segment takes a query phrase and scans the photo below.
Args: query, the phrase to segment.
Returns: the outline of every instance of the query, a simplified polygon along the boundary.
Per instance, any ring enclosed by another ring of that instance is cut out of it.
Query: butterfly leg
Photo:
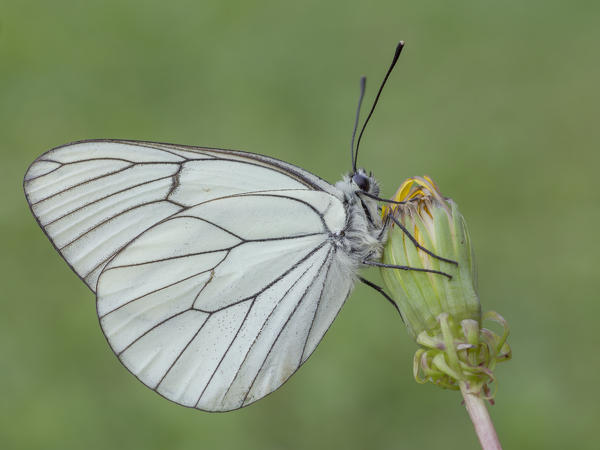
[[[457,265],[458,265],[458,262],[450,259],[445,258],[435,254],[429,250],[419,244],[412,234],[392,215],[388,214],[386,217],[386,224],[389,216],[393,221],[407,236],[416,247],[421,250],[433,257],[442,261]]]
[[[377,235],[377,239],[381,242],[385,233],[386,232],[390,222],[390,217],[392,217],[388,214],[386,214],[384,222],[380,232],[378,236]]]
[[[364,278],[359,276],[359,280],[364,284],[374,289],[382,295],[383,295],[385,299],[391,303],[393,305],[400,315],[403,321],[404,321],[402,314],[397,304],[383,289],[383,288],[376,284]]]
[[[450,281],[453,277],[449,274],[441,271],[430,269],[410,267],[410,266],[395,265],[380,263],[378,262],[365,260],[365,261],[361,262],[366,265],[385,268],[397,269],[409,271],[414,271],[432,273],[441,275],[446,276]]]

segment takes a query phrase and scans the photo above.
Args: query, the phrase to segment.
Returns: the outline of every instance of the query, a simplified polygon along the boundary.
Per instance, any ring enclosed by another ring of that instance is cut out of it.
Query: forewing
[[[138,237],[107,264],[98,281],[98,311],[102,328],[111,346],[124,365],[145,384],[165,397],[183,405],[210,411],[225,411],[245,406],[278,388],[308,358],[340,309],[352,285],[351,275],[343,269],[329,236],[346,226],[342,203],[325,192],[284,190],[216,199],[190,208],[162,221]]]
[[[312,174],[289,164],[268,157],[243,152],[130,141],[85,141],[56,148],[44,154],[29,167],[24,180],[24,190],[32,211],[38,222],[63,258],[95,293],[97,278],[109,260],[141,233],[160,221],[199,203],[224,196],[281,189],[323,190],[337,196],[335,188]]]

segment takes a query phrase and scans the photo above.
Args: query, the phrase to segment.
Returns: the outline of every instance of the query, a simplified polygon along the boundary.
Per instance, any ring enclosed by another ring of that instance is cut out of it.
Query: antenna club
[[[404,47],[404,41],[400,41],[396,48],[393,60],[393,64],[396,62],[400,55]]]

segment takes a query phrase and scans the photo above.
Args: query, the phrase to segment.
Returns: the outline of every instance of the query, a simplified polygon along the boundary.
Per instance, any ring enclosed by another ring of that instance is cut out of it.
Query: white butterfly
[[[57,250],[97,297],[97,311],[102,329],[117,358],[144,384],[175,403],[208,411],[226,411],[246,406],[278,388],[307,360],[344,304],[357,278],[376,287],[356,274],[363,264],[377,265],[386,233],[377,206],[378,183],[357,166],[353,154],[353,172],[334,186],[296,166],[269,157],[238,151],[124,140],[97,140],[72,143],[51,150],[35,160],[25,175],[24,189],[33,214]]]

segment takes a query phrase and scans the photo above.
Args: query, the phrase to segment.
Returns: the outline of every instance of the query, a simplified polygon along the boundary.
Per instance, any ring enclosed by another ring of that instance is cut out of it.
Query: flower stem
[[[502,450],[499,440],[483,399],[477,395],[469,393],[465,383],[460,383],[460,388],[464,399],[465,405],[470,417],[483,450]]]

